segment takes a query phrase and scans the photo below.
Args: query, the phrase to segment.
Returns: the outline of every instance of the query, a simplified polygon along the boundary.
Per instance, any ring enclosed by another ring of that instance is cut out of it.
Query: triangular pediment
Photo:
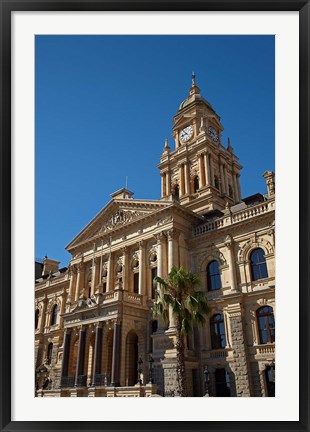
[[[117,199],[109,202],[89,223],[66,247],[67,251],[88,240],[96,241],[96,237],[100,237],[107,235],[120,228],[125,227],[156,212],[165,208],[172,204],[166,202],[154,200]]]

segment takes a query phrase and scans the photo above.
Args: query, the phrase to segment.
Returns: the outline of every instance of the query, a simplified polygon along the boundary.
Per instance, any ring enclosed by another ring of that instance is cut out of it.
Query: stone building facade
[[[170,316],[169,325],[165,327],[160,318],[154,319],[151,312],[154,296],[153,278],[157,275],[165,278],[173,265],[182,266],[198,274],[201,279],[200,290],[205,290],[212,311],[207,318],[207,324],[186,337],[187,396],[274,396],[275,386],[275,231],[275,197],[274,172],[264,172],[268,192],[241,199],[240,172],[242,168],[229,141],[225,148],[221,141],[222,126],[218,115],[208,101],[203,98],[193,76],[188,96],[182,103],[173,121],[174,150],[166,140],[158,167],[161,178],[161,197],[158,201],[133,199],[133,193],[124,188],[112,194],[112,199],[66,247],[72,256],[68,268],[58,269],[59,263],[46,257],[41,265],[42,274],[35,282],[35,338],[36,396],[43,396],[175,396],[177,387],[174,316]]]

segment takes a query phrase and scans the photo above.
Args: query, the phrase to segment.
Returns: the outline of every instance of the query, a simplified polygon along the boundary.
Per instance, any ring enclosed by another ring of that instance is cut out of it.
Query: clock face
[[[185,142],[189,140],[192,137],[193,133],[193,127],[190,125],[180,131],[180,138],[181,142]]]
[[[208,133],[211,137],[213,141],[218,141],[219,138],[218,137],[217,131],[211,126],[208,129]]]

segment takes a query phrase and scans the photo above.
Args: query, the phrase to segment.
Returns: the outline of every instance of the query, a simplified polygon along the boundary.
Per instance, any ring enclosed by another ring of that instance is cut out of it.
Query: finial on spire
[[[228,144],[227,149],[228,151],[233,152],[233,149],[230,142],[230,138],[228,136]]]
[[[170,148],[168,140],[168,138],[166,138],[165,141],[164,152],[170,152]]]
[[[196,79],[195,72],[192,72],[192,86],[195,86],[196,84]]]

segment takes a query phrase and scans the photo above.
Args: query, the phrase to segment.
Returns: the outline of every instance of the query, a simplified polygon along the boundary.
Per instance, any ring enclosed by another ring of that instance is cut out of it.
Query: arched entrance
[[[126,341],[126,377],[125,381],[127,386],[132,386],[136,384],[138,380],[137,366],[138,358],[138,336],[134,331],[130,331],[127,336]]]

